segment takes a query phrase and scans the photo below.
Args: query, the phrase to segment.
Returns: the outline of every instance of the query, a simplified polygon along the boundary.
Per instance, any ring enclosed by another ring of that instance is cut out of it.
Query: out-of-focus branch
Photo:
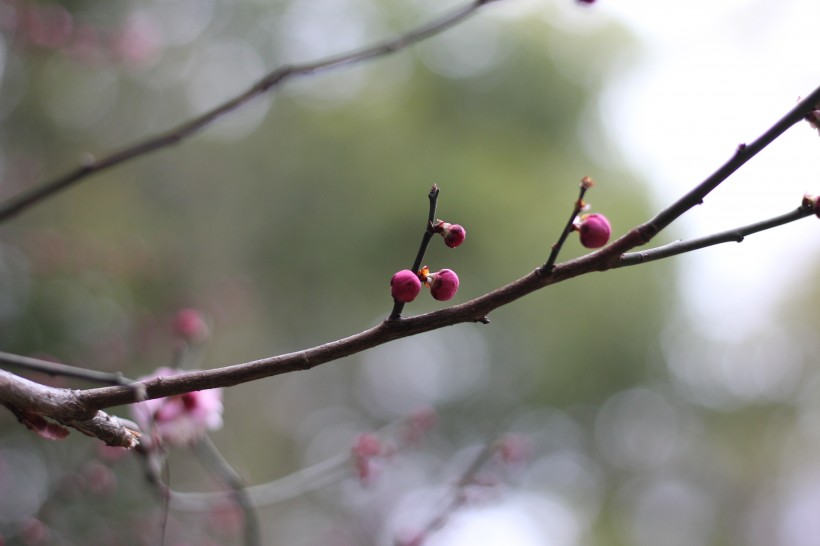
[[[293,77],[315,74],[364,62],[391,54],[438,34],[464,21],[484,6],[499,0],[473,0],[473,1],[398,37],[325,59],[300,64],[284,65],[272,71],[244,92],[197,117],[186,122],[177,127],[97,159],[90,156],[79,168],[22,193],[0,204],[0,222],[5,221],[51,196],[93,175],[131,160],[178,143],[214,122],[218,118],[241,107],[255,98],[274,89]]]
[[[290,500],[326,487],[350,477],[353,473],[356,462],[356,450],[339,453],[314,465],[302,468],[293,473],[268,482],[241,488],[248,507],[259,508]],[[434,421],[435,415],[423,409],[403,420],[390,423],[375,432],[377,436],[386,436],[388,433],[399,440],[391,445],[390,455],[414,445]],[[200,512],[235,505],[235,491],[197,492],[171,491],[171,509],[189,512]]]
[[[209,437],[205,436],[195,446],[195,450],[206,466],[227,483],[231,490],[230,494],[235,504],[242,510],[244,529],[244,546],[257,546],[261,543],[258,520],[247,493],[242,479],[236,471],[221,454]],[[169,490],[169,507],[173,504],[174,492]]]
[[[0,352],[0,364],[46,374],[52,376],[70,377],[87,381],[113,385],[127,385],[133,382],[119,373],[109,373],[28,357],[4,352]]]
[[[325,487],[349,477],[350,454],[340,454],[331,458],[288,475],[266,483],[246,487],[242,490],[249,500],[249,505],[255,508],[267,506],[290,500]],[[190,512],[208,511],[214,508],[235,505],[234,491],[210,492],[188,492],[172,491],[170,508],[176,510]]]
[[[444,526],[449,518],[463,505],[465,501],[464,490],[473,483],[477,475],[495,452],[499,448],[498,439],[494,439],[485,444],[477,454],[465,471],[462,474],[457,482],[453,484],[451,496],[445,508],[432,519],[428,523],[415,538],[414,544],[422,544],[426,537]]]

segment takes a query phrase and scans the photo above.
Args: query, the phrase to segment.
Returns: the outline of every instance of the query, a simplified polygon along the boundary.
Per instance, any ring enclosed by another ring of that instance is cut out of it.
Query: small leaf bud
[[[405,269],[394,274],[390,282],[391,288],[391,293],[394,299],[400,302],[407,303],[413,301],[419,293],[421,288],[421,282],[418,275],[409,270]]]
[[[601,214],[594,213],[582,216],[576,228],[579,232],[582,245],[588,248],[600,248],[607,244],[611,234],[611,227],[609,222],[606,217]]]
[[[440,301],[447,301],[454,297],[459,287],[459,279],[455,272],[449,269],[444,269],[428,276],[428,280],[433,298]]]

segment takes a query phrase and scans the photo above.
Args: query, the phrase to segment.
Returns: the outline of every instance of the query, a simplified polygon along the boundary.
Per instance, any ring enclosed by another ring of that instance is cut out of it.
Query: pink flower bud
[[[442,234],[446,245],[451,248],[455,248],[462,244],[466,237],[466,231],[460,224],[452,224],[445,222],[439,220],[434,227],[435,231]]]
[[[518,464],[529,460],[532,456],[534,450],[532,441],[529,437],[519,434],[507,434],[501,441],[498,446],[498,451],[503,462],[510,464]]]
[[[820,130],[820,109],[815,109],[808,113],[805,118],[812,128],[816,130]]]
[[[803,198],[802,203],[802,207],[811,207],[816,216],[820,217],[820,199],[819,197],[809,193],[806,193]]]
[[[427,431],[429,431],[435,424],[437,419],[437,415],[434,409],[430,408],[424,408],[412,413],[405,422],[401,432],[402,439],[405,444],[415,444],[419,443]]]
[[[459,279],[455,272],[449,269],[444,269],[436,273],[429,275],[428,280],[433,298],[440,301],[446,301],[451,299],[457,292],[459,285]]]
[[[380,455],[382,451],[382,445],[380,440],[375,435],[368,433],[362,433],[357,437],[353,448],[352,449],[354,456],[363,457],[372,457]]]
[[[421,282],[418,275],[409,270],[405,269],[394,274],[390,282],[392,295],[395,300],[406,303],[414,300],[420,292],[421,286]]]
[[[363,433],[358,436],[352,450],[353,459],[360,481],[365,482],[373,478],[373,474],[377,467],[372,458],[382,455],[383,447],[379,439],[374,434]]]
[[[580,222],[576,227],[579,232],[582,245],[588,248],[598,248],[607,244],[611,234],[611,227],[609,222],[606,217],[601,214],[589,214],[581,217]]]
[[[174,330],[176,334],[185,340],[192,343],[202,342],[207,339],[210,333],[208,326],[200,312],[191,308],[187,308],[179,311],[176,316],[174,322]]]

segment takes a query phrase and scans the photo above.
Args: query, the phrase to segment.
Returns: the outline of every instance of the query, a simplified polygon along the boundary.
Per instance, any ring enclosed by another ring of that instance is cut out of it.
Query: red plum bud
[[[609,222],[606,217],[601,214],[590,214],[582,216],[577,228],[580,234],[580,240],[583,246],[590,248],[599,248],[607,244],[611,234],[611,227]]]
[[[428,278],[432,277],[430,284],[431,294],[435,300],[446,301],[454,297],[459,287],[459,279],[455,272],[449,269],[442,269],[442,270],[429,276]]]
[[[815,109],[808,113],[805,117],[806,121],[809,123],[812,128],[816,130],[820,130],[820,109]]]
[[[466,230],[460,224],[450,224],[442,221],[438,226],[441,230],[440,232],[444,239],[446,245],[451,248],[455,248],[462,244],[466,237]]]
[[[418,275],[409,270],[402,270],[394,274],[390,282],[392,295],[395,300],[405,303],[413,301],[419,293],[421,288],[421,282]]]

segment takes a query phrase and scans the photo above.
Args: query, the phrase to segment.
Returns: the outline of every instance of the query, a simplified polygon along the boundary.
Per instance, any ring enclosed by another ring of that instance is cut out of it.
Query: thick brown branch
[[[99,438],[109,445],[132,448],[138,444],[138,439],[135,433],[124,426],[118,419],[98,410],[89,410],[87,405],[78,398],[78,392],[67,389],[54,388],[30,381],[0,369],[0,404],[4,405],[22,421],[26,422],[31,427],[35,417],[52,419],[58,423],[79,430],[85,434]]]
[[[466,322],[482,322],[491,311],[544,287],[588,272],[607,269],[618,263],[616,259],[632,245],[631,238],[625,237],[605,249],[556,266],[548,276],[535,271],[511,283],[473,300],[437,311],[399,320],[387,320],[375,327],[357,334],[310,349],[211,370],[189,372],[175,376],[150,379],[143,384],[146,398],[150,399],[204,389],[230,386],[276,375],[307,369],[352,355],[393,340]],[[83,405],[98,409],[135,402],[138,398],[134,387],[113,386],[80,391],[78,395]]]
[[[748,144],[742,144],[737,147],[733,156],[722,166],[700,184],[670,206],[662,211],[645,225],[652,226],[655,234],[662,230],[688,210],[701,203],[707,195],[749,160],[779,137],[792,126],[804,120],[809,113],[815,110],[820,102],[820,87],[818,87],[756,140]]]

